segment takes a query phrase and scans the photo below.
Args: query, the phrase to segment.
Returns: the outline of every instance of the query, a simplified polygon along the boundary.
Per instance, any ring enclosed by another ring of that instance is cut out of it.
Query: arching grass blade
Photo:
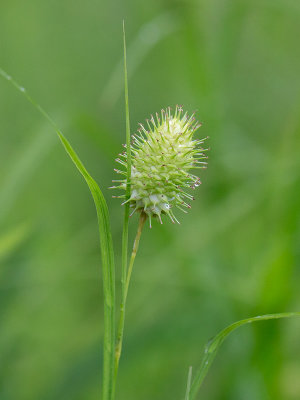
[[[0,75],[14,86],[48,121],[52,125],[67,153],[85,180],[93,197],[97,213],[100,238],[100,243],[102,262],[103,290],[104,290],[104,334],[103,379],[102,386],[103,400],[111,400],[113,393],[115,334],[115,272],[113,246],[111,234],[109,213],[106,201],[98,185],[88,172],[69,142],[46,111],[40,105],[34,101],[24,88],[19,85],[13,78],[0,68]]]
[[[191,387],[189,394],[187,398],[190,400],[195,400],[199,390],[218,351],[220,347],[223,342],[231,332],[244,325],[251,323],[262,321],[278,319],[300,316],[300,312],[289,312],[291,313],[268,314],[269,315],[258,316],[238,321],[230,325],[224,329],[208,342],[204,350],[201,366],[197,372],[193,381]]]

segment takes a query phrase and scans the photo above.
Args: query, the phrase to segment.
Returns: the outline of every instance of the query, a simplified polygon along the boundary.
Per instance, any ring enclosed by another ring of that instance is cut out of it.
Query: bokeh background
[[[197,110],[198,119],[204,124],[197,137],[210,136],[209,168],[201,174],[203,184],[197,191],[197,199],[188,215],[177,213],[182,225],[174,226],[168,221],[145,229],[136,263],[129,297],[123,358],[121,362],[117,399],[165,400],[183,399],[188,367],[199,365],[202,348],[207,340],[225,326],[238,319],[265,313],[300,310],[300,218],[300,77],[300,2],[296,0],[101,1],[55,0],[3,0],[0,5],[0,65],[17,79],[53,116],[103,190],[109,205],[116,256],[118,293],[120,289],[120,251],[123,209],[108,188],[116,177],[114,160],[125,140],[122,59],[122,19],[126,19],[131,120],[132,131],[152,113],[164,107],[182,104],[189,111]],[[103,323],[101,270],[95,209],[88,188],[66,155],[51,127],[3,78],[0,88],[0,400],[92,400],[100,398]],[[233,334],[223,346],[206,380],[199,397],[208,400],[300,400],[300,321],[296,319],[261,323],[243,328]],[[138,222],[135,216],[131,222],[131,242]]]

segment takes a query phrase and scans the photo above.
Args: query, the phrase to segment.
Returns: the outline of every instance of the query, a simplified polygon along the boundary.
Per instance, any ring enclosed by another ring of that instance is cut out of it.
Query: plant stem
[[[146,214],[142,212],[140,216],[138,228],[133,247],[126,278],[124,288],[122,295],[122,299],[120,309],[120,317],[119,321],[117,337],[117,341],[115,349],[115,383],[117,377],[119,362],[121,354],[123,338],[125,317],[126,303],[128,291],[129,286],[133,268],[133,266],[139,245],[139,243],[144,224],[147,218]]]
[[[129,208],[130,206],[128,200],[130,197],[131,187],[130,189],[131,167],[131,145],[130,124],[129,105],[128,86],[127,65],[126,46],[125,27],[125,23],[123,19],[123,40],[124,62],[124,87],[125,107],[126,129],[126,146],[127,160],[126,193],[126,201],[124,208],[124,217],[122,239],[122,270],[121,274],[122,298],[119,327],[120,335],[118,332],[117,346],[119,347],[123,344],[118,344],[120,340],[119,337],[121,334],[121,342],[122,340],[124,325],[124,314],[121,318],[123,305],[126,300],[128,288],[126,290],[128,254],[128,241],[129,219]],[[111,400],[115,399],[116,381],[117,373],[120,355],[116,362],[116,348],[115,346],[113,357],[114,355],[113,364],[113,382]]]
[[[188,373],[187,385],[186,389],[185,400],[190,400],[190,394],[192,379],[192,368],[190,365]]]
[[[126,142],[127,164],[126,187],[126,202],[124,208],[124,217],[122,239],[122,271],[121,275],[122,291],[122,297],[124,297],[125,286],[126,280],[127,271],[128,253],[128,239],[129,217],[129,208],[130,206],[128,200],[130,197],[131,187],[130,183],[131,173],[131,150],[130,123],[129,107],[128,88],[127,65],[126,48],[125,23],[123,20],[123,39],[124,61],[124,86],[125,106],[126,128]]]

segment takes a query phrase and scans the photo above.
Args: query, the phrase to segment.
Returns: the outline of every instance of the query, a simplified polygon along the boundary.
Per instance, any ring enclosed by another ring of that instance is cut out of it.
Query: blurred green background
[[[183,398],[189,364],[198,367],[203,344],[219,330],[235,320],[265,313],[300,310],[300,201],[300,46],[300,2],[296,0],[258,0],[140,1],[2,0],[0,6],[0,65],[26,87],[55,119],[103,190],[109,205],[116,255],[118,292],[120,288],[120,251],[123,209],[107,188],[116,177],[114,160],[125,138],[122,62],[122,18],[126,19],[130,104],[132,131],[152,113],[170,105],[183,104],[188,111],[197,110],[198,119],[204,123],[197,137],[210,136],[209,169],[200,173],[203,182],[189,215],[177,214],[182,224],[174,227],[166,218],[163,227],[154,222],[152,230],[145,229],[136,263],[129,297],[124,349],[120,370],[117,399],[167,400]],[[98,235],[94,206],[88,188],[66,155],[51,127],[6,81],[0,81],[0,400],[92,400],[100,398],[103,313]],[[221,349],[198,398],[220,400],[300,400],[300,321],[296,319],[261,323],[243,328],[232,335]],[[136,215],[131,222],[131,241],[137,225]]]

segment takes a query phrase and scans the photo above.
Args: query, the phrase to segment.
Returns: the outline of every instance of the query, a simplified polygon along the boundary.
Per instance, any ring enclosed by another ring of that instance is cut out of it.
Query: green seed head
[[[192,169],[206,168],[206,155],[202,145],[205,139],[199,140],[193,139],[194,133],[201,125],[195,121],[194,114],[190,117],[182,111],[182,107],[177,106],[173,115],[170,108],[161,111],[160,115],[156,114],[156,119],[152,116],[147,122],[148,130],[140,123],[139,135],[134,135],[131,145],[131,164],[130,197],[126,199],[126,195],[118,196],[125,198],[124,204],[129,201],[132,210],[132,214],[136,211],[145,212],[150,218],[150,225],[152,216],[157,217],[162,224],[161,215],[167,214],[173,222],[178,222],[173,212],[175,206],[185,212],[190,206],[189,201],[194,199],[188,189],[194,189],[201,184],[199,177],[190,173]],[[127,154],[125,150],[116,161],[127,168]],[[127,178],[119,181],[118,188],[126,190]],[[120,174],[127,175],[126,171],[114,170]]]

